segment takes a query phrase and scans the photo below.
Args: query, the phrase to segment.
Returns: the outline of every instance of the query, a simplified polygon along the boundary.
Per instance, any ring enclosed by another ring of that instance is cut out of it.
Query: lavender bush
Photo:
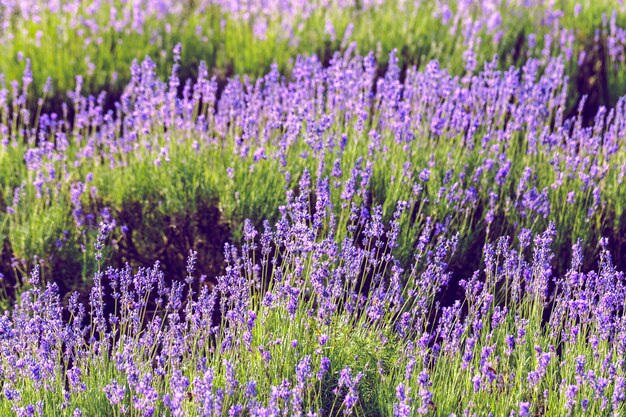
[[[99,219],[109,222],[126,218],[129,212],[142,212],[145,217],[198,211],[199,203],[212,200],[237,239],[244,217],[258,225],[266,218],[275,220],[285,192],[305,177],[327,191],[340,226],[347,224],[353,204],[364,207],[363,216],[379,215],[390,221],[397,201],[406,201],[410,213],[400,227],[398,258],[408,262],[424,228],[435,235],[448,228],[461,233],[461,255],[501,235],[518,233],[524,227],[537,233],[553,221],[559,229],[558,248],[566,251],[577,238],[585,238],[593,252],[601,236],[614,236],[616,250],[622,254],[624,181],[623,100],[613,109],[600,108],[593,125],[585,128],[582,117],[565,118],[568,87],[562,56],[528,61],[522,69],[497,70],[497,60],[487,62],[482,70],[464,77],[452,76],[433,60],[423,71],[410,68],[402,78],[393,52],[385,75],[377,78],[375,57],[355,54],[353,47],[324,66],[315,56],[298,58],[291,77],[282,77],[276,69],[254,82],[236,77],[229,81],[217,99],[218,84],[201,64],[197,83],[185,82],[182,97],[176,95],[180,84],[175,65],[168,83],[159,80],[152,60],[132,65],[133,78],[115,111],[105,110],[100,98],[80,96],[80,79],[73,95],[75,116],[71,124],[64,115],[44,114],[31,122],[25,106],[25,88],[14,88],[14,100],[1,106],[4,124],[0,156],[6,215],[0,229],[11,244],[13,275],[17,278],[30,268],[27,261],[37,254],[44,271],[54,264],[55,253],[72,253],[74,258],[83,258],[83,276],[90,276],[90,250]],[[134,249],[140,236],[135,226],[119,222],[113,246]],[[149,238],[166,245],[170,224]],[[144,253],[141,258],[156,260],[154,254]]]
[[[438,302],[450,279],[447,261],[456,248],[458,236],[439,235],[433,250],[415,250],[412,267],[405,270],[388,250],[395,247],[402,218],[407,215],[405,202],[398,202],[393,222],[385,226],[378,217],[362,219],[357,208],[339,244],[336,217],[328,204],[313,204],[308,183],[301,183],[298,194],[290,195],[278,222],[259,231],[246,221],[242,247],[225,247],[226,273],[212,285],[195,281],[195,254],[191,252],[185,278],[167,285],[158,265],[133,272],[129,267],[96,272],[87,307],[73,293],[67,306],[61,305],[56,284],[41,285],[36,269],[29,277],[29,286],[11,312],[3,315],[0,347],[4,412],[20,415],[391,415],[572,415],[585,412],[594,415],[619,415],[624,411],[623,326],[624,275],[614,268],[609,250],[602,249],[597,271],[582,271],[582,242],[575,243],[570,268],[562,277],[551,274],[555,226],[533,236],[527,229],[513,240],[505,236],[484,247],[483,266],[460,282],[465,294],[446,307]],[[104,242],[110,226],[102,225],[99,242]],[[113,312],[106,316],[106,298],[113,300]],[[360,240],[355,237],[358,228],[364,231]]]

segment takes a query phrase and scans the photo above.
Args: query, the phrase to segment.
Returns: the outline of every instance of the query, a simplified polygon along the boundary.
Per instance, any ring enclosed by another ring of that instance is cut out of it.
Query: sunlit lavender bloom
[[[571,384],[566,386],[565,390],[566,400],[567,398],[566,407],[569,411],[570,410],[574,407],[575,403],[575,399],[578,394],[580,388],[576,385],[571,385]]]
[[[77,392],[86,391],[86,384],[81,381],[81,376],[82,372],[80,368],[74,367],[67,371],[67,377],[72,391]]]
[[[612,398],[612,404],[613,410],[617,410],[624,401],[626,401],[626,380],[623,376],[619,376],[615,378],[615,385]]]
[[[172,415],[175,416],[181,417],[185,415],[183,407],[183,403],[186,397],[185,393],[189,385],[189,381],[187,377],[183,376],[180,370],[175,370],[170,380],[170,388],[171,394],[166,394],[163,400],[165,405],[172,410]]]
[[[519,405],[519,417],[530,417],[530,403],[528,402],[520,402]]]
[[[410,405],[409,407],[410,398],[409,400],[407,389],[404,384],[400,383],[396,388],[396,398],[398,401],[398,403],[394,404],[393,411],[394,409],[394,417],[410,417]]]
[[[317,379],[321,381],[327,373],[330,367],[330,359],[326,357],[322,357],[320,361],[320,364],[319,369],[316,375]]]
[[[104,390],[105,394],[111,405],[115,405],[123,401],[125,394],[126,387],[119,384],[114,379],[111,383],[105,386]]]

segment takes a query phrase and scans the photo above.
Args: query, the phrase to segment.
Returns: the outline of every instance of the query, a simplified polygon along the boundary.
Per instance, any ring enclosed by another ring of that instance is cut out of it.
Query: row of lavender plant
[[[436,232],[450,228],[461,233],[463,245],[482,245],[488,237],[517,233],[523,226],[537,232],[553,221],[562,233],[557,246],[566,250],[573,240],[585,237],[593,249],[601,235],[618,236],[623,223],[626,162],[624,147],[624,100],[613,109],[600,108],[591,127],[583,127],[582,117],[565,118],[568,90],[563,57],[531,59],[520,69],[497,70],[497,60],[486,63],[483,70],[463,77],[453,76],[433,61],[422,71],[412,67],[402,76],[393,52],[386,74],[378,78],[374,56],[354,54],[354,45],[342,55],[337,53],[327,68],[314,56],[298,58],[291,77],[282,77],[276,69],[254,82],[234,76],[217,98],[217,82],[201,64],[197,82],[180,85],[176,64],[167,83],[159,79],[151,59],[132,65],[132,79],[115,111],[104,110],[103,95],[82,97],[80,76],[73,94],[73,119],[65,106],[62,114],[30,116],[25,101],[31,77],[27,70],[21,87],[14,82],[11,92],[4,90],[0,104],[1,133],[0,159],[3,211],[0,232],[9,242],[17,277],[29,268],[26,261],[37,255],[45,265],[55,253],[66,251],[87,260],[98,220],[114,221],[129,202],[139,202],[139,210],[176,213],[193,211],[200,201],[213,200],[236,231],[245,217],[259,224],[265,218],[275,219],[285,191],[292,188],[304,175],[328,190],[340,226],[347,224],[353,204],[365,207],[364,218],[378,213],[390,220],[397,200],[406,201],[411,214],[402,221],[398,257],[408,261],[424,226]],[[137,233],[124,224],[117,224],[115,242],[137,238]]]
[[[434,57],[454,73],[461,73],[466,66],[475,67],[496,53],[501,55],[505,66],[523,63],[527,55],[536,57],[546,53],[564,52],[568,59],[568,72],[583,77],[596,76],[595,85],[586,86],[598,90],[606,80],[609,89],[599,93],[611,96],[615,89],[624,93],[623,65],[624,59],[624,7],[611,1],[550,2],[536,1],[409,1],[401,0],[367,1],[341,0],[319,1],[286,0],[280,2],[228,0],[209,0],[182,2],[169,0],[149,1],[86,0],[74,1],[6,0],[0,6],[0,42],[6,57],[0,64],[0,70],[9,81],[18,78],[29,60],[33,63],[34,82],[39,92],[51,76],[56,107],[66,90],[73,88],[75,74],[84,74],[86,88],[92,93],[105,89],[114,94],[123,88],[130,76],[128,69],[132,59],[150,55],[158,65],[160,76],[166,75],[174,45],[179,42],[185,47],[185,75],[194,75],[193,66],[201,59],[208,62],[212,72],[223,78],[232,73],[263,75],[275,61],[281,70],[290,68],[297,54],[315,53],[327,59],[333,51],[345,49],[353,40],[361,46],[361,53],[378,50],[378,59],[384,60],[392,49],[399,48],[407,65],[425,63]]]
[[[446,230],[435,236],[424,226],[410,266],[405,269],[393,254],[404,218],[410,215],[407,202],[398,201],[391,223],[384,225],[379,214],[364,219],[361,206],[352,208],[348,226],[339,225],[325,181],[314,185],[302,179],[295,193],[288,193],[286,205],[274,227],[267,221],[259,231],[245,221],[242,247],[226,246],[226,271],[212,286],[195,276],[195,253],[190,254],[185,278],[167,283],[157,263],[153,268],[98,270],[87,306],[75,292],[63,306],[55,283],[42,284],[37,268],[29,276],[27,289],[13,309],[0,317],[0,408],[5,415],[32,416],[55,415],[173,416],[382,415],[469,415],[561,416],[582,414],[616,416],[625,412],[624,345],[624,275],[613,266],[607,243],[603,241],[597,271],[582,271],[582,242],[573,245],[570,269],[563,275],[552,274],[554,224],[536,235],[524,228],[515,239],[504,237],[486,245],[481,267],[460,282],[463,291],[454,302],[439,304],[451,276],[447,263],[458,244],[458,235]],[[102,223],[96,245],[98,263],[112,225]],[[435,242],[432,250],[424,250],[429,239]]]

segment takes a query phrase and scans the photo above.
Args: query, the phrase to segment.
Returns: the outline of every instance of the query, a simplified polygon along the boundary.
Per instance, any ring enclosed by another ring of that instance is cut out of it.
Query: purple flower
[[[21,399],[21,395],[20,391],[12,388],[9,385],[5,385],[4,390],[4,395],[7,400],[12,401],[20,401]]]
[[[180,370],[175,369],[169,382],[171,394],[166,394],[163,400],[165,405],[172,410],[172,415],[176,417],[181,417],[185,415],[183,408],[183,403],[186,398],[186,392],[189,385],[189,381],[187,377],[183,376]]]
[[[530,403],[528,402],[520,402],[519,405],[519,416],[522,417],[530,417]]]
[[[578,395],[579,389],[578,385],[571,385],[571,384],[566,386],[565,391],[565,395],[567,400],[566,405],[566,409],[570,410],[574,407],[575,401],[576,396]]]
[[[320,361],[320,364],[319,369],[317,373],[317,379],[321,381],[327,373],[330,368],[330,359],[326,357],[322,357]]]
[[[411,412],[409,404],[411,399],[408,396],[408,388],[401,382],[396,388],[396,398],[399,402],[393,405],[394,417],[409,417]]]
[[[339,395],[343,388],[347,389],[342,405],[343,405],[344,415],[351,415],[354,408],[358,402],[359,398],[359,393],[357,388],[364,375],[360,372],[354,377],[352,377],[350,367],[347,367],[341,370],[337,386],[334,391],[335,395]]]
[[[480,390],[482,383],[482,376],[481,378],[480,374],[476,374],[472,377],[472,381],[474,392],[478,392]]]
[[[257,385],[255,381],[251,380],[246,384],[246,396],[249,400],[250,399],[256,398],[257,394]]]
[[[81,381],[81,377],[82,373],[80,368],[74,367],[67,371],[67,376],[72,392],[80,392],[86,390],[86,384]]]
[[[118,384],[116,380],[114,380],[104,388],[105,394],[111,405],[116,405],[124,400],[125,392],[126,391],[125,387]]]
[[[617,376],[615,379],[614,392],[613,390],[612,402],[613,410],[617,410],[626,399],[626,379],[621,376]]]

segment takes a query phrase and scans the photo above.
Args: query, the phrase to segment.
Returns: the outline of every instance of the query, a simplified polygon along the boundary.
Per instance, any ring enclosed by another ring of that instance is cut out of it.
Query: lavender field
[[[0,416],[265,416],[453,417],[626,416],[626,133],[626,5],[619,0],[0,0]]]

